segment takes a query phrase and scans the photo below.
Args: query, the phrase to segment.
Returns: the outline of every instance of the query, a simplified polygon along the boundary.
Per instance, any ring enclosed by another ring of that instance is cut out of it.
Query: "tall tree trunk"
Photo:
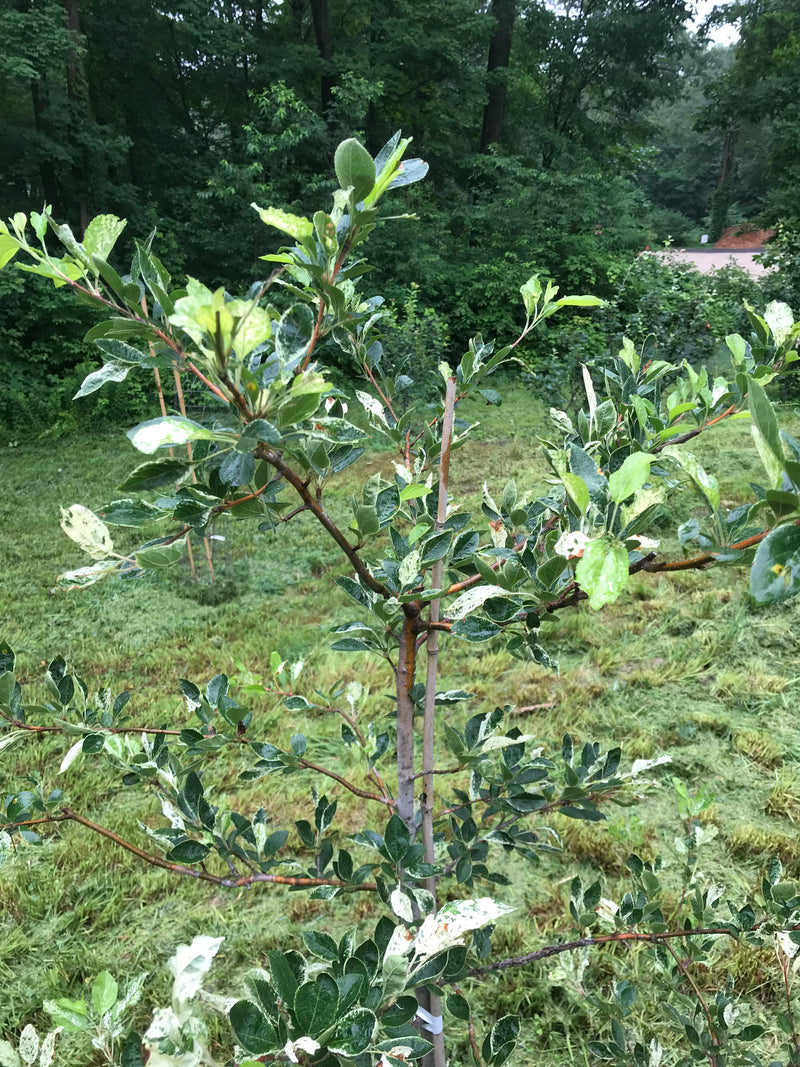
[[[80,53],[80,13],[78,0],[64,0],[70,44],[66,72],[68,96],[75,106],[75,111],[82,110],[89,112],[89,104],[84,66]],[[90,219],[87,192],[87,179],[89,172],[89,162],[87,150],[84,143],[79,164],[73,168],[73,178],[77,198],[81,232],[85,231]]]
[[[333,87],[336,81],[332,65],[334,46],[329,23],[328,0],[311,0],[311,11],[315,37],[319,54],[322,60],[321,87],[320,99],[322,116],[328,122]]]
[[[738,123],[731,123],[726,130],[717,185],[712,196],[710,214],[711,218],[709,235],[712,243],[716,243],[720,238],[727,222],[728,209],[733,198],[733,187],[739,131]]]
[[[39,163],[39,169],[42,191],[46,203],[52,206],[54,212],[58,214],[63,213],[63,206],[57,174],[53,161],[49,156],[42,156]],[[35,127],[38,133],[47,136],[46,124],[44,114],[46,103],[46,91],[44,79],[31,81],[31,95]]]
[[[490,145],[501,141],[507,93],[507,81],[506,76],[511,50],[513,25],[515,14],[515,0],[491,0],[490,12],[497,24],[490,43],[487,71],[488,75],[488,99],[484,112],[480,144],[480,153],[486,153]]]

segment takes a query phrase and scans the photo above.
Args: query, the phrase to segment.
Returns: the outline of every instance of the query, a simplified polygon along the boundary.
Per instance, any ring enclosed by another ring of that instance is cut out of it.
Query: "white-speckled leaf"
[[[194,938],[191,944],[180,946],[167,965],[175,977],[173,988],[173,1003],[182,1004],[196,996],[224,938],[213,938],[203,934]]]
[[[11,1044],[4,1040],[0,1040],[0,1067],[20,1067],[21,1061],[17,1052]]]
[[[107,526],[89,509],[76,503],[67,509],[61,508],[61,526],[65,533],[89,555],[96,560],[104,560],[113,550],[113,543]]]
[[[401,889],[397,888],[392,891],[390,898],[390,902],[392,909],[397,916],[405,922],[411,923],[414,919],[412,903],[408,896]]]
[[[55,1055],[56,1047],[56,1040],[63,1027],[57,1027],[43,1038],[41,1045],[39,1057],[39,1067],[50,1067]]]
[[[791,308],[785,303],[777,301],[772,301],[767,306],[764,312],[764,318],[770,330],[777,345],[782,344],[789,334],[794,323],[794,319]]]
[[[214,436],[207,428],[183,416],[166,416],[152,419],[140,424],[127,432],[127,436],[138,450],[149,455],[162,447],[185,444],[197,440],[211,440]]]
[[[367,412],[382,423],[388,425],[383,406],[379,400],[369,394],[356,389],[356,397]]]
[[[56,579],[56,587],[68,590],[82,588],[93,584],[119,571],[119,564],[115,561],[107,561],[63,573]]]
[[[35,1028],[30,1023],[23,1028],[20,1038],[19,1047],[19,1054],[24,1063],[28,1064],[32,1064],[38,1055],[39,1049],[39,1038]]]
[[[84,738],[82,737],[73,744],[64,757],[59,768],[59,774],[64,773],[78,757],[82,750]]]
[[[454,601],[446,610],[446,615],[449,620],[456,621],[462,619],[478,608],[487,600],[493,597],[509,595],[508,591],[499,586],[479,586],[465,592]]]

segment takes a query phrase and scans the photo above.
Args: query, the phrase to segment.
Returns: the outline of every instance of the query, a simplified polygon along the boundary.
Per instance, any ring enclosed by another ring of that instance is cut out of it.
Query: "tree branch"
[[[280,454],[268,448],[262,442],[255,450],[255,455],[275,468],[290,484],[309,510],[326,530],[350,562],[363,584],[383,597],[388,598],[392,595],[389,589],[375,579],[345,535],[328,515],[299,475],[285,462]]]
[[[522,966],[584,947],[593,947],[619,943],[632,943],[637,942],[657,944],[678,938],[705,936],[726,936],[738,941],[738,933],[727,926],[716,927],[676,930],[657,933],[645,933],[634,931],[620,931],[611,934],[591,936],[546,947],[521,956],[507,958],[497,962],[469,970],[466,975],[472,977]],[[800,924],[795,924],[784,929],[794,931],[800,929]]]
[[[167,870],[175,874],[212,883],[225,888],[236,888],[245,887],[258,883],[267,883],[303,887],[330,886],[361,891],[377,891],[376,883],[362,883],[355,885],[333,879],[300,877],[267,874],[261,872],[249,875],[228,878],[212,874],[202,869],[197,870],[173,863],[145,851],[124,839],[112,831],[97,824],[69,808],[63,807],[61,816],[54,817],[47,821],[59,821],[72,820],[92,830],[152,866]]]
[[[305,769],[310,769],[322,774],[336,781],[352,793],[364,799],[375,801],[385,804],[392,803],[385,796],[369,792],[362,790],[334,772],[304,759],[300,759],[300,766]]]

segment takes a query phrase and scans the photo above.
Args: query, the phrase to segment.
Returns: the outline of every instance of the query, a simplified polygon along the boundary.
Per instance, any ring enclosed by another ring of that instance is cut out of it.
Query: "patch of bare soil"
[[[731,226],[724,229],[720,238],[713,247],[724,249],[750,249],[763,248],[767,242],[776,233],[775,229],[760,229],[747,225]]]

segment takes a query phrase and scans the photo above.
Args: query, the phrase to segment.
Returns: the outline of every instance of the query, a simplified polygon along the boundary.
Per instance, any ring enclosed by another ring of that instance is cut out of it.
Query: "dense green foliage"
[[[517,327],[512,298],[521,273],[557,274],[564,288],[609,297],[637,254],[670,238],[687,245],[717,222],[780,212],[791,226],[795,217],[793,68],[791,4],[753,2],[732,5],[728,16],[742,23],[741,48],[708,48],[687,31],[689,6],[678,0],[556,4],[535,0],[444,0],[433,6],[414,0],[350,3],[340,0],[276,3],[124,3],[120,0],[0,0],[0,216],[49,205],[80,234],[99,210],[126,217],[137,234],[158,230],[162,261],[174,276],[186,272],[233,290],[254,281],[261,247],[257,219],[240,210],[242,202],[277,203],[308,211],[334,182],[325,161],[340,138],[359,133],[373,153],[398,126],[408,130],[431,169],[431,181],[411,197],[411,205],[429,225],[375,236],[376,290],[401,307],[412,283],[425,279],[425,301],[458,349],[476,329],[488,334]],[[58,310],[38,317],[31,290],[4,282],[0,295],[0,348],[14,366],[30,359],[24,397],[15,386],[0,415],[11,441],[24,429],[65,429],[86,416],[96,425],[115,410],[88,397],[76,417],[68,403],[86,358],[81,320]],[[616,332],[598,327],[580,345],[590,359],[614,349]],[[534,353],[544,376],[557,367],[551,357],[572,347],[571,336],[559,336]],[[497,52],[500,23],[508,27],[507,56]],[[657,317],[642,322],[643,336],[661,327]],[[118,410],[138,399],[120,392]],[[693,323],[678,347],[692,347]],[[739,326],[726,320],[717,339]],[[722,158],[730,179],[720,186]]]

